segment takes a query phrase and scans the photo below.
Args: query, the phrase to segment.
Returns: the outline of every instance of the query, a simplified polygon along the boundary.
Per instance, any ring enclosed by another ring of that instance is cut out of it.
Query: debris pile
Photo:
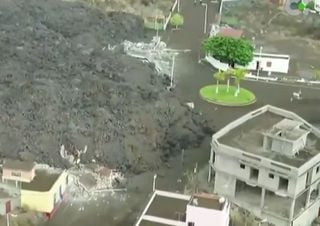
[[[90,198],[97,196],[100,193],[108,192],[121,191],[125,190],[126,179],[122,173],[118,170],[110,169],[107,167],[95,164],[89,165],[81,165],[79,169],[78,167],[69,169],[69,174],[73,176],[74,187],[78,188],[78,195],[83,196],[81,195],[86,195]]]
[[[178,53],[178,51],[166,48],[166,43],[162,42],[160,36],[155,36],[150,43],[145,43],[141,42],[135,43],[128,41],[124,41],[123,45],[125,53],[129,55],[137,58],[144,59],[148,62],[154,64],[156,69],[159,74],[171,75],[173,64],[173,59]]]

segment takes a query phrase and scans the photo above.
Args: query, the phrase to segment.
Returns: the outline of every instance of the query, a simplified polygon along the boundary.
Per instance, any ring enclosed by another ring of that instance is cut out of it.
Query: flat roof
[[[47,191],[49,191],[55,182],[56,182],[60,175],[60,173],[52,173],[45,170],[36,170],[36,175],[32,181],[30,183],[22,182],[21,188],[24,190],[38,191],[42,192]]]
[[[179,214],[185,214],[187,205],[189,202],[189,200],[185,200],[176,198],[172,198],[163,196],[156,195],[153,201],[147,211],[145,215],[150,215],[152,216],[164,218],[172,220],[176,220],[178,221]]]
[[[142,220],[139,225],[140,226],[173,226],[169,224],[164,224],[150,221],[146,220]]]
[[[30,171],[35,167],[35,163],[33,162],[27,161],[11,160],[5,160],[4,165],[3,163],[3,168],[6,169],[15,170],[26,171]]]
[[[268,131],[276,124],[283,120],[283,119],[287,117],[267,111],[252,118],[231,130],[225,134],[218,138],[218,142],[241,150],[244,152],[271,159],[271,160],[282,163],[288,165],[292,167],[299,167],[316,155],[320,153],[320,140],[314,133],[309,133],[306,146],[301,150],[293,157],[289,157],[278,153],[263,149],[263,133]]]
[[[194,194],[192,198],[189,205],[201,207],[210,209],[221,210],[223,209],[225,202],[220,203],[219,200],[223,197],[210,194]]]
[[[242,36],[243,32],[243,30],[236,29],[230,28],[221,28],[217,34],[217,36],[232,37],[236,38],[240,38]]]

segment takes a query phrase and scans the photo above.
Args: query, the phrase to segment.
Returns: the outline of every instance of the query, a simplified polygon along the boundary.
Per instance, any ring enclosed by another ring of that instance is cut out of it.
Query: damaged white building
[[[278,226],[310,226],[318,216],[320,201],[319,197],[320,175],[320,131],[292,112],[268,105],[249,113],[232,122],[212,136],[211,152],[209,168],[209,181],[214,174],[215,185],[214,189],[217,194],[224,196],[239,206],[248,210],[258,217]]]

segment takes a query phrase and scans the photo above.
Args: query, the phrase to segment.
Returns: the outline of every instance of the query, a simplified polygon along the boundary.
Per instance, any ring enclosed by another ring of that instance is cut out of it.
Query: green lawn
[[[254,94],[248,90],[243,88],[240,89],[240,92],[238,96],[234,96],[235,90],[236,92],[236,87],[230,85],[229,92],[227,92],[227,85],[219,85],[219,91],[220,92],[216,93],[216,85],[209,85],[200,89],[200,95],[204,100],[217,104],[228,106],[242,106],[251,104],[255,102],[256,98]]]

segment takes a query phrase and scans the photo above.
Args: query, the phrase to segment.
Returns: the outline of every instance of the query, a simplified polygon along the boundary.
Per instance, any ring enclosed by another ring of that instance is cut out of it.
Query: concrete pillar
[[[208,183],[210,183],[212,179],[212,165],[210,161],[209,162],[209,167],[208,165],[209,169],[208,178]]]
[[[309,206],[310,202],[311,190],[309,186],[309,189],[307,193],[306,202],[305,208],[307,208]]]
[[[209,162],[209,167],[208,182],[212,181],[211,180],[212,172],[213,156],[213,151],[214,153],[212,145],[213,146],[212,142],[211,144],[210,157]]]
[[[295,200],[294,198],[291,203],[291,205],[289,217],[290,221],[293,219],[294,215]]]
[[[262,212],[264,204],[265,200],[265,195],[266,191],[265,188],[262,188],[261,194],[260,205],[260,209]]]

